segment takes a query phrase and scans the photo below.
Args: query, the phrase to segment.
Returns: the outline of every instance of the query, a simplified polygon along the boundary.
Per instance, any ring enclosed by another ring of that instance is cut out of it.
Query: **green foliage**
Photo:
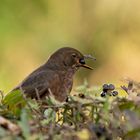
[[[126,139],[128,140],[133,138],[135,140],[140,137],[139,131],[140,129],[140,105],[139,103],[140,99],[138,95],[131,97],[131,95],[125,98],[119,97],[115,97],[107,96],[103,98],[99,97],[101,90],[100,86],[95,88],[90,88],[85,81],[85,84],[77,88],[77,93],[77,94],[73,96],[69,96],[68,102],[61,104],[53,100],[53,98],[47,98],[42,101],[38,101],[26,99],[22,99],[22,95],[19,91],[13,92],[10,96],[10,94],[6,95],[2,102],[1,106],[1,110],[5,111],[7,106],[7,112],[4,114],[1,113],[1,115],[8,118],[8,121],[12,122],[20,128],[19,132],[13,135],[11,131],[8,127],[0,126],[0,138],[3,138],[7,136],[11,138],[30,139],[57,139],[55,140],[64,139],[71,139],[74,137],[81,140],[86,139],[103,139],[107,140],[118,139]],[[14,108],[21,110],[18,113],[19,116],[18,119],[14,117],[15,110]],[[23,107],[18,105],[24,102]],[[13,111],[14,113],[8,113]],[[79,89],[80,93],[78,93]]]
[[[44,117],[47,118],[43,120],[42,123],[46,124],[47,125],[53,122],[55,122],[56,118],[56,112],[51,108],[49,108],[45,110],[44,113]]]
[[[28,139],[30,135],[30,127],[28,121],[29,121],[29,117],[27,113],[27,110],[23,109],[22,109],[19,123],[18,123],[22,131],[22,135],[23,135],[25,139]]]
[[[11,107],[11,108],[15,105],[17,105],[21,103],[22,101],[23,103],[23,98],[21,93],[20,90],[16,90],[16,91],[11,92],[5,96],[2,102],[4,105],[7,105]]]
[[[21,90],[18,90],[11,92],[6,95],[2,100],[3,101],[1,101],[5,108],[5,110],[3,112],[4,114],[9,113],[11,113],[17,117],[19,117],[21,113],[21,109],[26,105],[26,102],[23,97],[21,92],[19,91]]]

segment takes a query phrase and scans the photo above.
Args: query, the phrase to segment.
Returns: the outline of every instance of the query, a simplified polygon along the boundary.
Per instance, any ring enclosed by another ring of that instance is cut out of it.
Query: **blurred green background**
[[[91,53],[97,58],[96,62],[87,61],[89,64],[94,67],[93,71],[82,69],[76,74],[75,85],[81,84],[86,77],[91,85],[97,85],[106,82],[117,82],[124,77],[129,77],[139,81],[140,77],[140,30],[140,1],[138,0],[91,0],[60,0],[62,1],[54,0],[0,0],[0,89],[1,89],[7,92],[17,84],[33,70],[46,61],[50,54],[60,47],[69,46],[79,49],[82,52],[86,54]]]

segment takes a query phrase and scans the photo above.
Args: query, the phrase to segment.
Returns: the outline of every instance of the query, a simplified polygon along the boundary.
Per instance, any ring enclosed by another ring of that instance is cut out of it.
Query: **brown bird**
[[[73,48],[67,47],[63,47],[65,48],[61,48],[51,55],[47,62],[38,68],[34,71],[28,76],[15,88],[11,91],[19,90],[23,89],[22,90],[27,97],[36,98],[37,98],[37,92],[40,98],[40,99],[50,95],[51,93],[55,98],[55,99],[61,102],[65,101],[67,98],[67,96],[70,92],[72,88],[73,82],[73,77],[76,71],[81,67],[87,68],[88,69],[92,69],[92,68],[86,65],[85,62],[85,58],[92,58],[92,57],[88,55],[86,56],[82,55],[79,51]]]

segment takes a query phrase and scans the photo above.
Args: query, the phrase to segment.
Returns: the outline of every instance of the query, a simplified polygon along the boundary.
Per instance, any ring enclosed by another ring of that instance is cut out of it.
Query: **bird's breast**
[[[71,91],[73,83],[73,79],[74,71],[71,70],[70,72],[70,70],[68,71],[64,74],[64,79],[63,77],[64,81],[63,80],[64,85],[63,86],[67,93],[69,93]]]
[[[61,74],[61,84],[59,92],[59,95],[61,102],[62,100],[65,101],[72,88],[73,82],[73,77],[74,73],[70,71],[66,71],[68,72],[61,72],[60,76]]]

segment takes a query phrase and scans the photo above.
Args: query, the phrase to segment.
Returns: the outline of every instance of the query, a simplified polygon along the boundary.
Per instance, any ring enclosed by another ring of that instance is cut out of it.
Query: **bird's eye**
[[[76,54],[74,53],[73,52],[72,57],[76,57]]]

